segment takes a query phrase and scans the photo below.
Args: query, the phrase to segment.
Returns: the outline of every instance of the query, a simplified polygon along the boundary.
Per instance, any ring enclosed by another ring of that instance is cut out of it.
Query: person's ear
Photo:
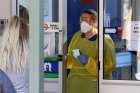
[[[93,24],[96,28],[98,25],[98,21],[96,19],[93,23]]]
[[[94,26],[95,22],[94,24],[94,21],[91,21],[91,25]]]

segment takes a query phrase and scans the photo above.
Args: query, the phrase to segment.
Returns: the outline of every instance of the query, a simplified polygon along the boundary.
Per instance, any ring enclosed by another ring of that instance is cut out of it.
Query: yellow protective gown
[[[81,38],[81,33],[79,32],[77,32],[72,39],[72,40],[68,48],[67,61],[67,68],[70,69],[71,69],[71,71],[68,77],[67,82],[67,93],[97,93],[98,71],[98,39],[94,40],[96,41],[91,41],[85,38]],[[104,58],[105,56],[104,61],[105,62],[104,65],[105,68],[104,72],[106,76],[105,77],[105,78],[109,78],[111,73],[115,66],[115,51],[113,41],[112,42],[111,38],[107,37],[104,41],[105,47],[104,52],[105,50]],[[85,64],[80,63],[80,61],[79,60],[74,58],[73,55],[72,50],[75,49],[79,49],[81,54],[86,55],[84,56],[88,57],[88,63],[84,65]],[[110,53],[111,52],[113,53]],[[112,57],[114,58],[111,58]]]

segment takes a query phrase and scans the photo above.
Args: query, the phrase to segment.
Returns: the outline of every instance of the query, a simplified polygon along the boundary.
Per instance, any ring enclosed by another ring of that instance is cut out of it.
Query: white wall
[[[12,11],[11,8],[12,8],[11,1],[13,0],[0,0],[0,19],[10,19]]]
[[[12,0],[0,0],[0,19],[10,19],[12,14]],[[1,35],[0,37],[0,47],[1,45]]]
[[[139,89],[140,91],[139,87],[140,89],[140,82],[138,81],[121,81],[123,80],[119,81],[114,82],[114,81],[105,82],[101,83],[103,84],[100,88],[100,93],[140,93]]]

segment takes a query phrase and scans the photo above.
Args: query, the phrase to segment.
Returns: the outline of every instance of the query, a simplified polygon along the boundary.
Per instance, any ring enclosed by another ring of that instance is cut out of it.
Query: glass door
[[[29,0],[29,6],[30,12],[29,10],[30,18],[30,48],[31,46],[30,55],[30,65],[29,63],[30,69],[30,93],[62,93],[62,81],[63,76],[62,66],[63,68],[62,58],[63,50],[62,52],[63,38],[64,38],[63,33],[63,2],[65,1],[61,0]]]
[[[66,93],[98,93],[98,49],[98,31],[99,33],[98,26],[98,1],[100,0],[67,0],[67,24],[67,46],[66,59],[67,65],[66,63],[67,70],[66,81]]]
[[[63,15],[64,11],[64,6],[65,0],[42,0],[44,1],[43,5],[43,9],[44,27],[44,48],[43,46],[44,52],[44,64],[43,68],[44,86],[44,92],[47,93],[62,93],[63,89],[61,88],[65,85],[62,85],[63,81],[63,69],[64,63],[62,58],[63,56],[63,50],[64,40],[66,37],[64,27],[64,19]]]
[[[101,69],[100,86],[100,93],[132,93],[132,91],[136,93],[139,93],[135,90],[138,90],[138,86],[140,86],[139,77],[140,76],[139,71],[139,66],[140,68],[139,61],[139,33],[140,29],[139,13],[137,13],[139,5],[139,0],[101,0],[100,5],[100,16],[104,17],[98,20],[100,20],[100,30],[101,30],[100,37],[101,42],[100,43],[100,50]],[[127,89],[126,90],[127,87],[131,87]],[[132,89],[135,87],[137,89]]]

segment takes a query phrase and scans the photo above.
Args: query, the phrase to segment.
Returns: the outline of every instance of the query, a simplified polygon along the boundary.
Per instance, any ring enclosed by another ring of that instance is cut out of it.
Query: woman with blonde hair
[[[27,93],[29,92],[28,89],[29,86],[28,85],[28,67],[27,68],[28,62],[28,47],[29,31],[28,26],[25,22],[24,24],[24,20],[16,16],[15,16],[11,18],[11,20],[7,26],[4,32],[3,36],[2,45],[0,53],[0,69],[4,71],[10,79],[12,82],[17,92],[18,93]]]

